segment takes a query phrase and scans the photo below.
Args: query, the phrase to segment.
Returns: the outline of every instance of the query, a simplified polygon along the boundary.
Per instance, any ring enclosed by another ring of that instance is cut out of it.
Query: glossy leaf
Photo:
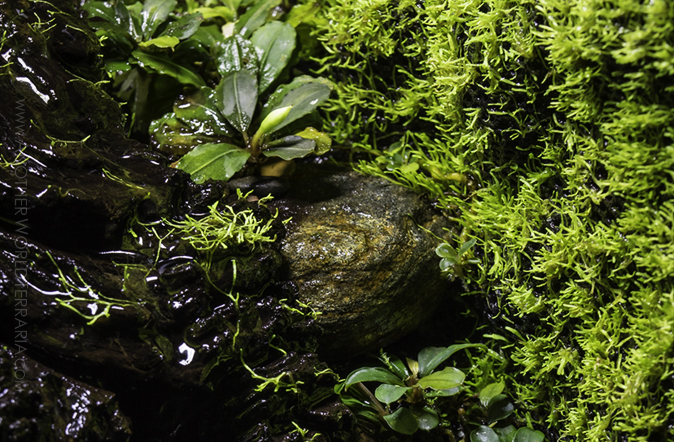
[[[155,46],[159,48],[169,48],[173,49],[180,41],[178,38],[171,36],[161,36],[156,38],[148,40],[140,43],[139,46],[146,47]]]
[[[405,365],[402,360],[395,356],[386,356],[385,359],[383,354],[380,358],[382,362],[386,363],[390,370],[397,376],[401,379],[407,379],[410,375],[410,373]]]
[[[356,370],[349,374],[345,381],[346,388],[356,383],[373,381],[397,385],[403,385],[401,379],[400,379],[388,370],[380,367],[364,367]]]
[[[514,442],[543,442],[545,438],[544,434],[539,431],[535,431],[525,427],[521,427],[523,428],[518,429],[516,434],[514,438]]]
[[[503,428],[495,427],[493,429],[498,435],[501,442],[513,442],[516,435],[517,431],[513,425],[509,425]]]
[[[442,258],[448,259],[454,261],[456,261],[458,257],[456,250],[447,243],[443,243],[436,247],[435,251],[438,256]]]
[[[275,142],[273,146],[265,149],[264,151],[264,155],[270,157],[277,157],[288,160],[304,157],[314,152],[316,145],[314,141],[295,136],[288,136],[283,138],[283,144],[278,144]]]
[[[418,357],[420,369],[420,376],[426,376],[429,374],[442,363],[448,359],[454,353],[462,349],[473,347],[484,347],[484,344],[460,344],[458,345],[452,345],[448,347],[428,347],[421,350]]]
[[[280,4],[282,0],[259,0],[243,15],[240,17],[235,26],[236,32],[247,38],[255,31],[266,23],[269,16],[270,16],[272,9]]]
[[[507,397],[506,395],[501,394],[496,396],[492,399],[488,411],[487,421],[490,423],[496,422],[505,418],[514,412],[514,407],[512,403]]]
[[[480,391],[479,396],[480,401],[485,408],[488,407],[493,398],[501,394],[505,386],[503,382],[494,383],[490,384],[485,387]]]
[[[152,54],[144,52],[140,50],[136,50],[132,52],[132,56],[137,60],[138,64],[150,71],[171,76],[183,84],[189,84],[198,87],[205,86],[203,79],[198,75],[191,71],[171,61],[164,54]]]
[[[203,86],[200,90],[186,98],[184,101],[174,106],[174,112],[176,116],[190,125],[198,132],[208,135],[231,135],[235,134],[234,130],[220,112],[216,104],[216,93],[213,89]]]
[[[259,85],[259,92],[263,93],[276,79],[288,62],[295,47],[296,34],[294,28],[289,24],[277,21],[272,21],[259,29],[252,35],[251,40],[256,47],[261,50],[260,62]]]
[[[296,89],[307,84],[315,84],[313,83],[323,84],[332,90],[334,87],[331,82],[322,78],[315,78],[304,75],[294,78],[291,83],[279,86],[270,96],[263,108],[261,118],[262,119],[270,112],[274,109],[281,107],[281,104],[287,94]]]
[[[405,387],[396,385],[386,384],[380,384],[375,391],[375,397],[380,401],[384,403],[389,404],[398,400],[408,391],[411,390],[411,387]]]
[[[501,442],[498,436],[494,430],[487,426],[482,425],[477,429],[473,430],[470,435],[471,442]]]
[[[160,25],[166,21],[171,11],[173,11],[177,5],[177,0],[146,0],[141,11],[141,27],[143,34],[144,40],[148,40],[153,37],[154,34]]]
[[[411,409],[417,421],[418,427],[423,430],[429,431],[435,428],[439,423],[440,419],[436,411],[428,407],[424,407],[419,409]]]
[[[452,367],[448,367],[443,370],[421,378],[418,383],[423,388],[431,388],[437,390],[445,390],[455,388],[461,385],[466,375],[459,369]]]
[[[411,411],[407,408],[401,407],[393,413],[384,416],[384,419],[392,429],[402,434],[410,435],[416,432],[418,428],[418,424],[417,420]]]
[[[251,72],[245,69],[240,71],[234,72],[223,78],[219,85],[216,88],[216,104],[223,115],[235,128],[241,132],[246,132],[251,122],[252,118],[257,102],[257,80],[255,75]]]
[[[277,127],[277,130],[308,114],[317,108],[321,104],[327,100],[330,94],[331,90],[328,86],[320,83],[307,83],[289,92],[283,99],[279,107],[294,106],[282,124]]]
[[[332,141],[328,135],[315,129],[311,127],[309,127],[304,130],[296,134],[296,135],[306,139],[313,139],[316,143],[316,148],[314,152],[317,155],[321,155],[329,151],[331,147]]]
[[[259,64],[257,51],[254,44],[238,35],[234,35],[226,38],[223,42],[219,42],[214,45],[211,50],[213,56],[216,60],[216,67],[220,75],[224,77],[234,72],[240,71],[245,69],[257,73]]]
[[[89,19],[94,18],[99,18],[104,20],[110,23],[117,23],[114,9],[103,2],[87,2],[82,5],[82,9],[86,11]],[[93,22],[92,25],[93,26],[96,22]]]
[[[116,23],[126,31],[136,42],[140,42],[142,38],[141,26],[137,19],[136,15],[131,12],[123,2],[118,1],[115,6],[115,17]]]
[[[195,183],[200,184],[209,179],[220,180],[227,180],[244,167],[250,155],[248,151],[239,148],[233,145],[224,143],[222,144],[205,144],[198,146],[172,166],[182,170],[190,174],[192,179]]]
[[[169,23],[165,30],[160,34],[163,36],[169,36],[174,37],[180,40],[184,40],[190,37],[196,33],[204,19],[203,15],[199,13],[182,16],[179,20]]]
[[[209,25],[207,26],[200,26],[192,37],[191,39],[198,42],[205,47],[210,48],[214,46],[218,42],[224,42],[224,37],[220,29],[217,25]]]

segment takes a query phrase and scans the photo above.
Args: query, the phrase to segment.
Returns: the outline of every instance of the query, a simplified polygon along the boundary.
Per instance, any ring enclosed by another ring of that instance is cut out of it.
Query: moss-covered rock
[[[331,134],[353,149],[371,155],[359,168],[371,174],[386,176],[429,195],[465,228],[464,237],[478,238],[475,254],[482,263],[466,272],[469,289],[488,301],[484,307],[492,326],[510,343],[504,349],[515,362],[509,384],[522,409],[528,409],[536,424],[550,427],[550,435],[565,440],[622,440],[647,441],[672,439],[674,411],[671,374],[674,367],[674,286],[671,279],[674,268],[673,217],[674,123],[674,7],[668,1],[500,0],[400,2],[389,1],[331,0],[325,10],[321,36],[328,54],[321,64],[337,83],[339,99],[333,100]]]
[[[431,315],[446,296],[447,282],[437,267],[435,249],[439,242],[435,236],[445,235],[450,225],[442,215],[423,202],[411,191],[382,179],[330,167],[302,165],[291,179],[292,187],[287,199],[278,199],[273,204],[284,209],[280,216],[292,215],[281,249],[288,271],[286,276],[298,286],[298,299],[321,313],[315,320],[323,329],[322,350],[341,356],[352,356],[365,351],[374,351],[408,334]]]

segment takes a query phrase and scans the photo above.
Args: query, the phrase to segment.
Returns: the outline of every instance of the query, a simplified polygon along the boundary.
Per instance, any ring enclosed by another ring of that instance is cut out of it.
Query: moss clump
[[[482,261],[466,278],[472,291],[498,305],[493,325],[500,326],[513,344],[505,349],[516,363],[511,389],[540,425],[548,426],[564,440],[664,440],[674,437],[672,390],[674,323],[674,187],[672,177],[674,166],[674,5],[665,1],[516,1],[504,0],[426,1],[422,4],[381,0],[329,0],[323,11],[322,39],[326,51],[324,75],[330,75],[338,84],[338,97],[331,104],[332,136],[370,158],[360,163],[361,171],[386,177],[427,193],[464,227],[463,238],[457,238],[457,246],[471,236],[478,239],[475,253]]]

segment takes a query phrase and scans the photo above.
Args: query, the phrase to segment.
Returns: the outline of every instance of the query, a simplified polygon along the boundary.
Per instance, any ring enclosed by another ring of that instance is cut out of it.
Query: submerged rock
[[[287,224],[287,235],[282,245],[282,252],[287,262],[286,277],[298,285],[299,299],[321,313],[317,320],[324,330],[322,349],[335,355],[354,354],[375,349],[409,333],[433,312],[446,293],[446,279],[440,274],[434,250],[439,241],[433,235],[442,236],[449,224],[447,220],[421,201],[414,192],[378,178],[364,176],[352,171],[317,166],[303,165],[293,178],[292,187],[288,197],[276,203],[283,216],[293,216],[292,221]]]

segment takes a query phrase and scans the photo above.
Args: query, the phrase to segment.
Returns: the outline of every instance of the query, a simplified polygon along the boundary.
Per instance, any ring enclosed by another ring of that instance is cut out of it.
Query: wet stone
[[[434,250],[439,241],[426,231],[442,237],[449,222],[421,200],[414,192],[381,179],[364,176],[355,172],[304,164],[292,178],[291,191],[287,197],[275,203],[283,217],[294,217],[287,225],[287,233],[282,245],[282,253],[286,261],[286,277],[297,285],[300,300],[321,313],[316,322],[323,328],[322,348],[327,354],[351,355],[375,349],[399,338],[412,331],[432,313],[446,293],[446,281],[439,271]]]

